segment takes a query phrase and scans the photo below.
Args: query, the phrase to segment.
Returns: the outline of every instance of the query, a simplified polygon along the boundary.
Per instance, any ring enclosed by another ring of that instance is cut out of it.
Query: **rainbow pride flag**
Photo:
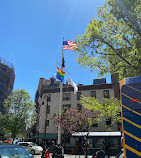
[[[57,66],[57,73],[56,78],[60,80],[61,80],[61,83],[64,79],[65,72],[64,72],[59,68]]]

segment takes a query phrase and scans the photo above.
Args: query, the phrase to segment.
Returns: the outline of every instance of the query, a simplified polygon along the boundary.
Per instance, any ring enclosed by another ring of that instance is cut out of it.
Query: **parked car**
[[[12,139],[10,140],[4,140],[3,143],[7,143],[12,144]]]
[[[121,151],[116,157],[117,158],[124,158],[124,150],[122,148]]]
[[[39,146],[36,144],[32,142],[18,142],[18,146],[19,145],[27,149],[30,153],[34,155],[35,154],[42,154],[43,148],[40,146]]]
[[[10,144],[1,143],[0,146],[0,158],[13,158],[11,157],[20,158],[33,158],[33,155],[28,151],[24,148],[20,146],[16,145]]]

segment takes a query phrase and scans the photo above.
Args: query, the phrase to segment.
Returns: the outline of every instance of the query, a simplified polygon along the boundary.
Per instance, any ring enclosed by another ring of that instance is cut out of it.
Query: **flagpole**
[[[59,116],[61,116],[62,112],[62,82],[60,82],[60,101],[59,112]],[[59,121],[58,128],[58,144],[61,144],[61,125]],[[62,62],[61,69],[63,72],[64,64],[64,57],[63,46],[62,49]],[[63,37],[63,42],[64,40],[64,35]]]

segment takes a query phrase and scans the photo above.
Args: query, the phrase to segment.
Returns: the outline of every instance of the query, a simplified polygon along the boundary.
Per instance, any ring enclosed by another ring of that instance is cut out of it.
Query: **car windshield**
[[[32,154],[29,153],[26,149],[18,147],[6,147],[4,148],[0,148],[0,154],[1,158],[32,158]]]
[[[38,145],[34,143],[30,143],[31,146],[38,146]]]

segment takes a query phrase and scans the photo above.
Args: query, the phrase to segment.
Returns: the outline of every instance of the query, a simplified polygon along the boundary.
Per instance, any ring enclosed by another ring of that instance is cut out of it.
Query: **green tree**
[[[141,4],[140,0],[120,0],[114,1],[116,0],[112,0],[108,1],[108,4],[112,7],[111,11],[117,19],[121,19],[132,29],[133,29],[137,36],[138,35],[140,39],[141,37]]]
[[[119,77],[120,79],[128,77],[136,76],[137,75],[141,75],[141,42],[140,44],[141,36],[141,11],[140,13],[141,5],[141,1],[137,0],[134,1],[130,0],[108,0],[103,6],[98,8],[98,12],[97,17],[92,19],[87,27],[88,27],[85,33],[81,36],[78,35],[75,42],[77,43],[76,49],[77,59],[78,63],[85,67],[90,69],[91,71],[96,70],[98,71],[98,76],[102,76],[108,73],[119,73]]]
[[[107,99],[105,98],[101,100],[99,100],[93,97],[86,97],[82,96],[80,101],[82,105],[86,108],[90,110],[96,111],[98,115],[97,116],[97,120],[98,122],[103,121],[105,121],[110,124],[107,124],[106,126],[108,130],[111,130],[111,125],[113,125],[117,124],[118,128],[118,130],[120,130],[121,116],[121,108],[119,100],[115,98]],[[109,142],[107,143],[102,144],[104,145],[104,149],[106,153],[108,156],[109,158],[110,156],[110,149],[111,145]]]
[[[34,124],[36,120],[36,116],[35,107],[28,92],[27,92],[23,89],[19,90],[17,90],[13,91],[11,95],[6,99],[4,101],[4,105],[6,112],[6,114],[1,114],[1,126],[3,130],[6,133],[10,132],[12,137],[14,138],[19,134],[25,134],[28,129],[29,128],[30,128],[32,124]]]
[[[98,116],[97,121],[99,121],[99,122],[106,119],[108,122],[109,118],[111,121],[111,125],[113,124],[117,124],[119,127],[119,123],[121,123],[121,107],[120,102],[119,100],[115,98],[107,99],[105,98],[101,100],[99,100],[93,97],[86,97],[82,96],[80,101],[82,105],[86,108],[90,110],[96,111],[99,115]]]

